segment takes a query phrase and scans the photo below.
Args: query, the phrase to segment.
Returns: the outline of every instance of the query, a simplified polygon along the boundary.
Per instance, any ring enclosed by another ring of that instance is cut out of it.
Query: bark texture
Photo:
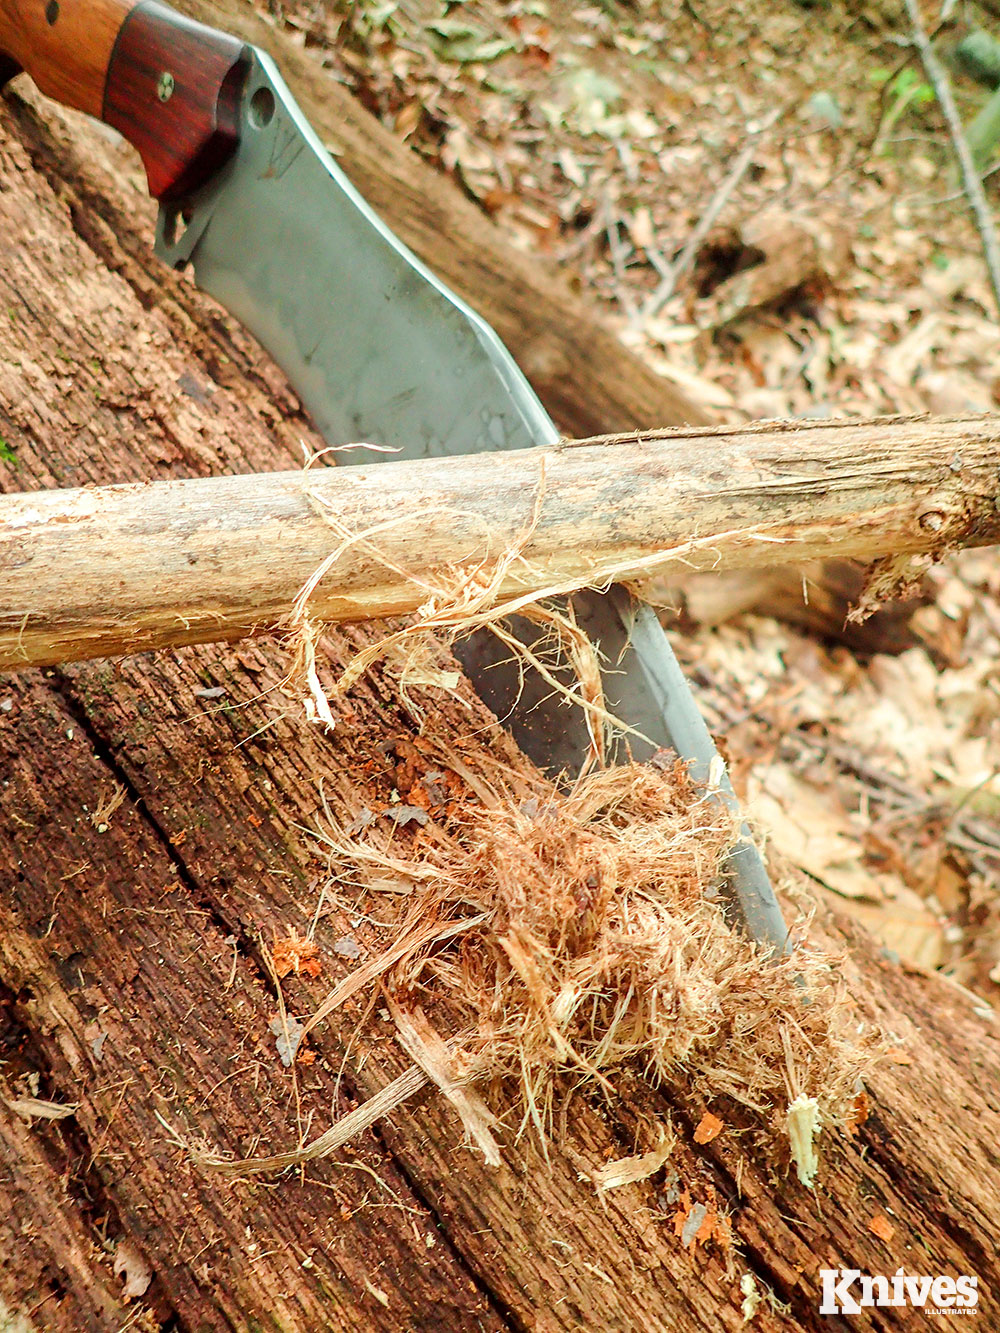
[[[740,1274],[750,1272],[790,1308],[761,1307],[752,1328],[890,1330],[926,1327],[922,1312],[873,1310],[844,1321],[817,1315],[820,1267],[979,1275],[983,1292],[980,1328],[996,1327],[1000,1046],[995,1025],[939,978],[908,975],[851,928],[819,922],[860,1010],[879,1016],[910,1064],[886,1064],[870,1082],[871,1113],[852,1138],[826,1135],[820,1191],[812,1193],[741,1128],[736,1108],[723,1108],[729,1130],[703,1148],[691,1138],[701,1107],[626,1076],[619,1106],[574,1094],[564,1142],[547,1163],[506,1129],[503,1167],[492,1171],[460,1144],[459,1124],[438,1098],[427,1094],[335,1158],[280,1180],[230,1184],[195,1173],[158,1117],[233,1154],[294,1145],[407,1067],[388,1023],[361,996],[317,1034],[315,1064],[299,1067],[297,1096],[268,1029],[277,1007],[259,942],[309,925],[325,870],[304,830],[330,811],[347,821],[366,800],[388,801],[417,755],[441,767],[440,736],[469,773],[522,764],[471,696],[438,706],[428,697],[422,729],[377,671],[343,702],[333,736],[303,727],[277,690],[285,663],[270,647],[191,648],[125,663],[19,673],[0,685],[0,1030],[5,1088],[78,1107],[70,1119],[26,1125],[0,1104],[0,1312],[41,1331],[117,1330],[136,1314],[113,1272],[114,1257],[152,1270],[141,1319],[183,1333],[206,1330],[602,1330],[619,1333],[742,1329]],[[275,372],[217,310],[148,259],[142,186],[98,130],[48,110],[40,115],[13,93],[0,100],[0,487],[7,491],[293,468],[308,428]],[[303,1014],[356,963],[335,946],[350,936],[366,951],[379,946],[378,925],[355,917],[347,882],[317,925],[324,976],[286,982],[290,1008]],[[652,1124],[670,1114],[682,1140],[668,1167],[677,1174],[597,1195],[587,1174],[610,1158],[651,1148]],[[729,1209],[738,1249],[729,1256],[676,1235],[687,1199]],[[331,634],[328,671],[344,661],[368,631]],[[876,1212],[892,1220],[886,1241],[870,1228]]]
[[[341,468],[12,495],[0,502],[0,667],[39,665],[244,637],[288,622],[300,589],[315,584],[305,606],[310,617],[335,624],[416,612],[435,589],[461,597],[464,575],[505,569],[495,591],[500,602],[554,587],[562,591],[709,569],[725,571],[813,561],[819,556],[896,557],[1000,541],[997,462],[1000,457],[1000,420],[984,418],[708,430],[568,443],[555,448]]]

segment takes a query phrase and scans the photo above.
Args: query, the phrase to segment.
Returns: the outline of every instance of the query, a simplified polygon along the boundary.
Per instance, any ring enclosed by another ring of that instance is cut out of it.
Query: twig
[[[685,274],[696,256],[707,234],[749,167],[761,137],[781,116],[782,108],[773,109],[750,137],[713,197],[688,239],[679,256],[632,321],[633,327],[640,326],[656,315],[671,298],[681,277]]]
[[[928,200],[924,202],[916,201],[910,204],[911,209],[922,210],[935,209],[957,201],[966,199],[965,191],[959,190],[948,195]],[[1000,162],[981,174],[980,178],[984,183],[1000,171]]]
[[[636,309],[627,288],[625,273],[623,245],[618,228],[618,223],[613,212],[611,191],[607,190],[604,197],[604,215],[606,236],[616,287],[616,294],[619,302],[630,323],[635,321],[637,314]]]
[[[920,55],[930,82],[933,87],[950,135],[958,162],[964,190],[974,217],[981,241],[988,275],[1000,317],[1000,244],[980,177],[975,165],[963,130],[946,71],[934,52],[920,14],[918,0],[904,0],[912,31],[912,40]]]

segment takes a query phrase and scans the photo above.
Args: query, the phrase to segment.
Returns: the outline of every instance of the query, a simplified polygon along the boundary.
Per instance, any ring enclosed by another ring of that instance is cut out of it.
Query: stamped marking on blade
[[[282,119],[278,122],[274,135],[274,139],[266,175],[273,180],[280,179],[288,170],[306,145],[291,123]]]

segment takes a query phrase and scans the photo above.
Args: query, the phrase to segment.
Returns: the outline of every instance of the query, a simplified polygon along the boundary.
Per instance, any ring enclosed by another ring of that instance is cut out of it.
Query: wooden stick
[[[243,637],[287,623],[298,593],[324,567],[303,609],[316,620],[342,622],[401,615],[457,594],[478,569],[477,585],[507,563],[496,592],[502,600],[693,570],[751,568],[835,556],[871,559],[1000,542],[1000,416],[786,424],[611,437],[511,453],[9,495],[0,498],[0,668],[7,669]]]

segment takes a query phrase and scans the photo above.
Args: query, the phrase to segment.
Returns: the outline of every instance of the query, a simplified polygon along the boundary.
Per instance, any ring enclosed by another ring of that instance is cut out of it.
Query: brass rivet
[[[169,100],[173,93],[175,88],[175,81],[173,75],[166,71],[160,74],[157,86],[157,93],[160,101],[165,103]]]

